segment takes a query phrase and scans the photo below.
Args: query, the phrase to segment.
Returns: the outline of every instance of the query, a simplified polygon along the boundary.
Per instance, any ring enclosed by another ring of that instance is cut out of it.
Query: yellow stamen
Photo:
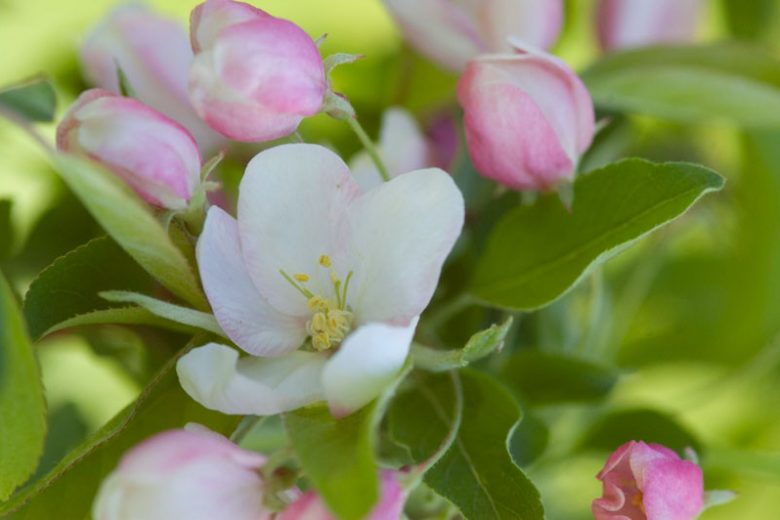
[[[293,276],[297,281],[302,282],[308,282],[310,278],[308,275],[302,273],[298,273],[293,275]]]
[[[327,255],[322,255],[320,256],[319,261],[320,265],[326,268],[330,268],[332,267],[332,263],[331,258]]]

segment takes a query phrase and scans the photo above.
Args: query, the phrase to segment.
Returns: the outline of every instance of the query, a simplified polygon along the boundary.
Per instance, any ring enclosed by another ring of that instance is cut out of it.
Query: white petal
[[[262,296],[280,311],[297,316],[308,316],[306,300],[279,272],[283,269],[288,275],[303,274],[311,276],[307,286],[316,294],[330,297],[332,286],[327,271],[318,264],[321,254],[329,255],[337,272],[344,276],[350,267],[344,263],[347,246],[345,210],[351,201],[360,194],[360,188],[350,176],[347,166],[336,154],[321,146],[305,144],[289,144],[275,147],[260,153],[250,161],[241,184],[238,208],[238,220],[243,254],[249,274]]]
[[[412,171],[424,168],[430,165],[430,152],[429,147],[414,118],[410,113],[400,107],[390,107],[383,115],[378,151],[391,177]],[[363,190],[367,191],[379,185],[383,182],[379,172],[367,152],[363,150],[356,155],[349,164],[352,174]]]
[[[279,358],[260,358],[251,356],[240,359],[237,351],[227,346],[212,343],[196,348],[184,355],[177,363],[177,371],[181,385],[192,398],[207,408],[229,414],[244,414],[269,415],[291,410],[323,398],[321,375],[326,359],[325,355],[298,351]]]
[[[422,313],[433,295],[443,263],[461,232],[464,219],[464,203],[462,195],[449,175],[440,169],[427,169],[412,172],[399,176],[367,193],[354,202],[350,210],[353,243],[352,262],[356,267],[353,293],[349,298],[358,325],[373,322],[390,322],[397,325],[406,325],[411,318]]]
[[[336,416],[344,416],[368,403],[380,394],[394,379],[405,362],[418,319],[414,318],[407,327],[395,327],[380,323],[370,323],[359,328],[347,337],[335,355],[326,363],[322,376],[322,382],[327,400],[332,413]]]
[[[222,328],[235,343],[248,353],[261,356],[275,356],[298,348],[306,337],[305,322],[277,311],[261,297],[248,274],[242,258],[237,222],[220,208],[212,207],[209,211],[202,234],[198,242],[197,251],[198,262],[203,285],[217,320]]]

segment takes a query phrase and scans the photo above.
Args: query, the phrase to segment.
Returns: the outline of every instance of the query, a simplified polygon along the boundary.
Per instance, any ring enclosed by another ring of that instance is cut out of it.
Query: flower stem
[[[355,133],[375,164],[383,180],[386,182],[390,180],[390,175],[380,156],[376,147],[368,135],[360,124],[356,117],[348,117],[346,120],[350,127]]]

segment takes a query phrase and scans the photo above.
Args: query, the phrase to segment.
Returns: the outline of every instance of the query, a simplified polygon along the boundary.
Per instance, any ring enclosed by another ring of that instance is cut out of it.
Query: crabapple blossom
[[[399,520],[402,516],[403,507],[407,496],[398,481],[398,472],[385,469],[381,474],[381,485],[379,502],[364,520]],[[314,491],[309,491],[304,494],[286,508],[277,516],[276,520],[336,520],[335,516],[329,511],[320,496]]]
[[[200,179],[201,157],[197,144],[189,132],[177,122],[134,99],[120,96],[101,89],[93,89],[83,92],[57,127],[57,146],[62,151],[83,154],[99,162],[120,177],[146,201],[157,206],[173,209],[182,209],[186,207]]]
[[[631,441],[619,447],[609,458],[597,478],[603,482],[603,496],[592,503],[592,511],[596,520],[692,520],[697,518],[703,507],[704,496],[702,470],[694,462],[683,460],[673,451],[661,445]]]
[[[223,518],[234,520],[270,520],[272,513],[263,506],[264,483],[257,471],[266,461],[263,455],[243,450],[222,436],[202,428],[175,429],[159,433],[136,446],[126,453],[115,470],[103,481],[93,506],[92,517],[96,520],[168,520],[176,518],[186,518],[191,520]]]
[[[700,0],[601,0],[597,8],[597,31],[600,44],[604,50],[615,50],[664,43],[684,43],[693,39],[705,4]]]
[[[379,143],[377,149],[391,177],[415,170],[421,169],[432,165],[432,150],[411,114],[399,107],[391,107],[385,111],[382,120]],[[371,189],[383,182],[379,171],[366,150],[361,150],[350,162],[350,169],[354,177],[364,190]]]
[[[561,60],[541,51],[519,51],[514,54],[497,54],[480,56],[470,62],[458,85],[458,99],[463,108],[466,140],[472,161],[480,174],[513,189],[522,190],[548,190],[562,181],[573,177],[579,157],[590,145],[594,132],[594,110],[590,95],[578,76]]]
[[[564,3],[560,0],[466,0],[457,2],[450,0],[384,0],[385,4],[398,23],[405,36],[416,49],[443,66],[454,71],[461,71],[469,60],[480,54],[510,51],[508,36],[516,37],[528,45],[546,49],[553,45],[561,29]]]
[[[122,91],[120,74],[124,75],[134,97],[178,122],[188,129],[205,153],[210,153],[225,143],[226,139],[206,125],[195,112],[190,102],[187,90],[187,75],[193,59],[193,54],[186,31],[177,23],[150,11],[141,5],[131,4],[118,7],[106,16],[87,36],[80,49],[80,59],[85,79],[93,85],[118,94]]]
[[[227,413],[267,415],[293,409],[314,401],[326,400],[335,416],[349,414],[374,398],[395,378],[405,361],[419,314],[425,309],[433,294],[444,261],[459,235],[464,220],[464,201],[450,176],[437,168],[409,172],[364,191],[337,155],[321,146],[290,143],[261,152],[250,162],[240,186],[237,220],[218,208],[210,208],[196,251],[203,285],[217,320],[229,338],[250,356],[241,358],[235,349],[214,343],[192,350],[178,362],[177,370],[184,389],[204,406]]]
[[[273,140],[293,133],[303,118],[320,112],[327,87],[324,66],[316,44],[303,30],[292,22],[275,17],[248,4],[229,0],[207,0],[194,9],[191,16],[191,40],[195,56],[189,75],[189,94],[196,111],[213,129],[234,140],[255,142]]]

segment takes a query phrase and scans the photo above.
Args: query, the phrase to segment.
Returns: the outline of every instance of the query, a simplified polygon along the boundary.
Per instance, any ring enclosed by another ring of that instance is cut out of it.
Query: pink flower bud
[[[205,153],[210,153],[225,143],[226,139],[207,126],[195,112],[190,102],[187,90],[187,76],[193,57],[186,31],[177,23],[149,11],[142,6],[133,4],[117,8],[95,27],[83,43],[80,55],[85,78],[93,85],[120,94],[120,70],[125,77],[134,97],[180,123],[190,131]]]
[[[417,50],[452,71],[462,71],[469,59],[483,53],[510,51],[511,47],[507,40],[511,36],[519,39],[529,46],[547,49],[556,41],[562,25],[563,5],[562,0],[465,0],[457,2],[450,0],[384,0],[385,5],[395,18],[407,39]]]
[[[175,519],[210,520],[221,518],[236,520],[268,520],[272,515],[263,505],[264,484],[257,472],[266,460],[262,455],[241,449],[225,438],[204,428],[171,430],[158,434],[136,446],[126,453],[115,470],[103,481],[95,501],[92,514],[95,520],[120,520],[124,519],[167,520]]]
[[[596,477],[603,482],[603,496],[592,503],[592,511],[596,520],[691,520],[696,519],[703,507],[704,492],[702,471],[695,463],[681,459],[675,452],[661,445],[630,441],[617,449],[608,459],[605,466]]]
[[[600,0],[597,12],[597,28],[600,44],[606,51],[662,43],[683,43],[692,40],[701,16],[703,3],[699,0]]]
[[[301,28],[289,21],[277,18],[247,4],[228,0],[208,0],[193,9],[191,20],[191,39],[196,56],[189,73],[189,88],[190,98],[198,114],[214,129],[235,140],[252,142],[273,140],[293,133],[303,118],[318,113],[322,105],[327,86],[323,64],[316,44]]]
[[[102,89],[92,89],[83,93],[67,113],[57,129],[57,145],[61,151],[84,154],[101,163],[120,177],[149,203],[171,209],[184,209],[200,179],[201,157],[196,143],[187,130],[174,121],[134,99],[118,96]]]
[[[524,190],[544,190],[554,187],[560,180],[571,178],[574,174],[579,157],[590,145],[594,131],[594,110],[588,91],[574,72],[558,58],[539,52],[480,56],[470,62],[458,85],[458,98],[464,110],[466,140],[473,163],[479,173],[513,189]]]
[[[398,472],[387,470],[381,473],[380,501],[364,520],[400,520],[406,498],[405,493],[398,482]],[[279,514],[276,520],[337,520],[335,516],[329,511],[323,501],[316,492],[310,491],[304,494]]]

